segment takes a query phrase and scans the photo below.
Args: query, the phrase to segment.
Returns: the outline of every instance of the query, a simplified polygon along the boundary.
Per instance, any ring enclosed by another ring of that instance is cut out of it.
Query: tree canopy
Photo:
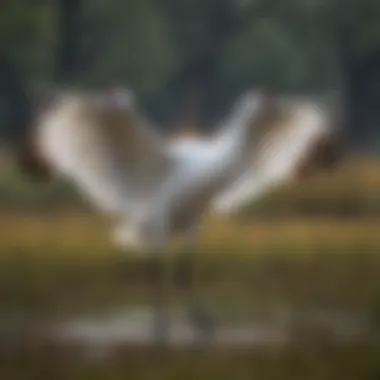
[[[350,112],[349,127],[364,142],[377,131],[380,114],[377,104],[380,93],[380,2],[373,0],[130,0],[4,0],[0,14],[0,33],[1,99],[0,116],[3,132],[11,133],[21,122],[13,114],[24,96],[37,88],[59,84],[92,88],[117,83],[129,84],[137,94],[146,112],[164,127],[169,128],[173,123],[186,121],[208,128],[220,118],[239,94],[249,88],[259,85],[269,86],[280,92],[322,94],[337,91],[342,94]]]

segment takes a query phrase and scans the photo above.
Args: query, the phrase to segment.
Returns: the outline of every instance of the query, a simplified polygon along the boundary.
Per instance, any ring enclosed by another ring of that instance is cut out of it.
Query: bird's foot
[[[194,327],[197,329],[203,343],[210,343],[214,337],[216,332],[217,324],[215,318],[211,314],[211,313],[202,308],[198,307],[194,308],[190,311],[190,320]]]

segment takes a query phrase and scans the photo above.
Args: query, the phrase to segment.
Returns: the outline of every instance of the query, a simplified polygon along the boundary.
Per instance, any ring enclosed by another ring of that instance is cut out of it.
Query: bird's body
[[[198,223],[212,201],[229,182],[237,168],[241,165],[244,152],[249,148],[250,140],[246,138],[251,132],[248,123],[260,108],[260,99],[253,97],[245,106],[245,117],[237,124],[231,125],[231,133],[216,141],[188,141],[175,144],[169,144],[154,133],[143,119],[139,117],[127,100],[120,105],[108,104],[109,99],[75,96],[70,94],[65,96],[47,113],[41,119],[38,126],[37,140],[40,152],[56,173],[74,182],[82,193],[86,196],[102,211],[116,218],[118,222],[115,235],[117,241],[123,245],[138,248],[146,254],[164,246],[174,233],[186,233],[194,224]]]
[[[189,249],[194,249],[198,229],[204,214],[210,209],[222,214],[229,214],[249,199],[257,197],[269,187],[290,177],[315,143],[325,134],[325,119],[315,110],[305,107],[292,117],[283,115],[281,107],[267,99],[259,92],[248,93],[241,98],[216,135],[209,138],[195,137],[188,139],[166,139],[156,134],[147,121],[137,113],[130,95],[124,91],[114,94],[64,94],[39,118],[34,135],[34,144],[39,156],[52,172],[74,184],[84,196],[100,211],[110,216],[116,225],[113,231],[114,241],[124,248],[134,248],[130,251],[151,257],[159,257],[171,237],[175,234],[186,234]],[[189,269],[190,264],[187,258],[184,266]],[[201,321],[205,318],[195,318]]]
[[[314,145],[330,132],[326,114],[310,103],[273,103],[268,106],[258,94],[249,94],[242,97],[216,135],[208,138],[172,139],[166,140],[159,136],[135,110],[132,99],[122,92],[117,99],[103,95],[64,94],[49,111],[44,114],[38,124],[37,139],[40,153],[56,173],[74,182],[85,197],[101,211],[113,217],[117,223],[113,234],[115,241],[125,247],[133,247],[135,252],[152,252],[164,246],[173,234],[185,233],[201,220],[204,213],[210,210],[219,214],[230,214],[272,187],[293,177],[306,160]]]

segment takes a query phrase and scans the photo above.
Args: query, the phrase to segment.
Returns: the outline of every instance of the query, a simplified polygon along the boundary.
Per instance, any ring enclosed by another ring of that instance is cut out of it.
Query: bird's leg
[[[123,224],[116,227],[112,236],[115,242],[120,246],[135,249],[144,256],[144,278],[149,291],[149,301],[154,309],[153,335],[157,343],[164,343],[167,338],[169,327],[169,322],[166,316],[165,303],[165,279],[163,255],[163,244],[154,244],[144,245],[140,236],[138,228],[132,228],[127,224]]]
[[[154,309],[153,336],[157,344],[164,344],[168,342],[169,326],[169,321],[166,302],[165,289],[165,270],[164,261],[162,255],[155,254],[146,258],[145,269],[149,289],[149,293],[151,300],[151,304]]]
[[[190,248],[186,246],[185,250],[180,253],[174,274],[174,279],[175,285],[184,290],[189,290],[191,285],[194,280],[195,268],[195,264],[193,256],[193,252]]]
[[[195,253],[198,247],[197,245],[199,230],[199,226],[195,226],[188,232],[186,246],[179,259],[177,268],[174,279],[175,279],[176,285],[181,287],[188,292],[188,296],[190,317],[191,322],[199,329],[203,335],[209,337],[214,329],[214,321],[207,310],[206,311],[200,295],[199,288],[195,276],[196,270]]]

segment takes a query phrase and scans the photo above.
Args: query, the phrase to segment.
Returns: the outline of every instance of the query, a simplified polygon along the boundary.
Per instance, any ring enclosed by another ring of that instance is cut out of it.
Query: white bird
[[[111,216],[117,224],[112,236],[118,244],[151,259],[156,264],[173,234],[185,234],[189,254],[194,251],[199,227],[203,216],[210,208],[220,213],[229,213],[244,201],[256,196],[275,180],[279,182],[290,174],[310,149],[310,142],[324,135],[324,118],[315,110],[306,107],[297,113],[297,117],[289,118],[287,127],[278,132],[278,121],[284,118],[262,92],[250,92],[239,100],[218,134],[212,139],[173,140],[169,141],[156,134],[146,119],[137,112],[132,94],[124,89],[111,93],[85,94],[63,93],[55,102],[37,121],[30,152],[38,152],[27,157],[40,161],[36,168],[41,167],[41,162],[55,174],[72,182],[98,210]],[[157,308],[156,329],[157,337],[165,337],[167,333],[167,319],[163,316],[161,287],[155,281]],[[194,322],[206,331],[207,320],[194,299],[193,310]],[[184,255],[183,268],[190,268],[190,255]]]

